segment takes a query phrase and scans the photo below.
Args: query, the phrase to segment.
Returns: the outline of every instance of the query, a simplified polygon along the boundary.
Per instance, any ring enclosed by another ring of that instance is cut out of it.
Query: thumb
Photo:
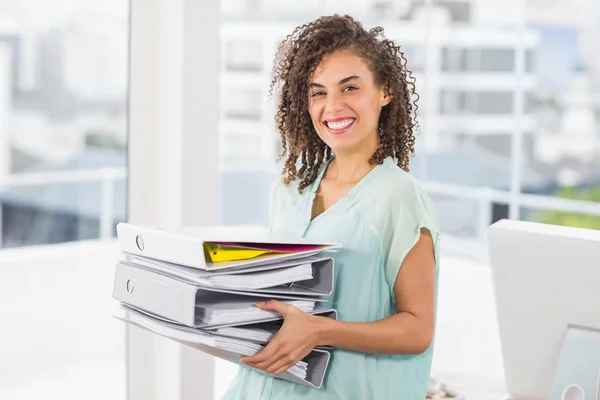
[[[290,305],[281,302],[276,300],[270,300],[266,302],[257,302],[256,304],[258,308],[265,310],[275,311],[279,313],[285,317],[289,309]]]

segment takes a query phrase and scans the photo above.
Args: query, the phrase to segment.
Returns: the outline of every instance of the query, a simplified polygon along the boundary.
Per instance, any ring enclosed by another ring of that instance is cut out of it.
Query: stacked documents
[[[195,305],[197,314],[203,323],[214,325],[233,324],[231,323],[272,319],[278,317],[277,312],[260,309],[246,299],[239,296],[227,296],[217,303],[208,304],[204,303]],[[292,305],[305,312],[310,312],[314,310],[315,301],[288,300],[281,301]]]
[[[181,326],[176,326],[167,322],[159,320],[128,307],[122,306],[114,315],[120,319],[182,343],[189,344],[200,349],[199,345],[201,345],[241,356],[251,356],[256,354],[264,348],[264,345],[254,342],[241,339],[215,335],[195,329]],[[286,372],[301,380],[307,379],[307,361],[300,361]]]
[[[216,334],[228,337],[237,338],[245,338],[252,341],[260,343],[267,343],[275,336],[279,329],[279,326],[274,324],[257,327],[227,327],[217,328],[215,331]]]
[[[120,223],[117,228],[121,256],[116,266],[113,297],[121,303],[119,318],[129,323],[230,361],[238,363],[241,356],[257,354],[277,334],[283,318],[279,313],[258,308],[256,302],[273,299],[290,304],[305,312],[337,319],[337,312],[326,305],[334,289],[334,260],[329,252],[339,247],[335,244],[311,242],[303,238],[281,238],[262,231],[253,231],[246,228],[216,227],[167,228]],[[280,377],[311,387],[321,388],[330,354],[324,348],[318,348]]]

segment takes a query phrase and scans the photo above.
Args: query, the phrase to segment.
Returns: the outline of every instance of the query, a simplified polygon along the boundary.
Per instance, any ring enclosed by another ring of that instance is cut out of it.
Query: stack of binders
[[[228,227],[191,227],[169,228],[121,223],[116,227],[121,257],[117,263],[112,297],[120,302],[116,317],[126,322],[237,364],[241,357],[253,355],[261,351],[277,332],[282,322],[282,316],[278,313],[257,308],[255,302],[274,299],[291,304],[305,312],[337,319],[337,311],[323,306],[334,291],[334,261],[329,252],[340,246],[336,244],[311,242],[303,238],[281,238],[265,232],[246,228]],[[315,348],[309,355],[278,377],[316,389],[322,386],[330,357],[328,348]]]

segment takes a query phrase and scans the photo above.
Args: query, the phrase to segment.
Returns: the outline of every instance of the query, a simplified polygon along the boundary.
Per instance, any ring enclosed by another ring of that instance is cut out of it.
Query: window
[[[114,242],[116,223],[126,220],[127,184],[126,153],[127,149],[128,25],[129,13],[127,0],[59,2],[8,0],[0,4],[2,27],[0,34],[0,311],[9,318],[3,329],[0,365],[0,398],[80,399],[82,395],[91,399],[125,399],[124,327],[110,317],[110,298],[115,251]]]
[[[525,71],[528,72],[534,72],[537,67],[537,55],[535,50],[529,49],[527,50],[526,51],[526,59],[525,64],[526,62]]]
[[[444,47],[442,50],[442,71],[449,72],[482,72],[486,73],[495,72],[513,72],[515,67],[514,64],[514,49],[476,48]]]
[[[473,62],[473,70],[480,70],[484,72],[505,72],[514,70],[514,55],[515,51],[512,49],[498,49],[482,48],[479,53],[473,52],[472,58]]]
[[[441,100],[440,109],[441,114],[456,114],[461,113],[484,114],[511,114],[513,110],[513,94],[510,92],[498,92],[484,91],[476,92],[456,91],[442,90],[440,100]]]
[[[94,2],[83,2],[79,11],[56,10],[53,18],[34,18],[40,11],[33,6],[24,6],[20,13],[3,11],[5,19],[16,22],[0,42],[3,100],[0,115],[0,146],[3,154],[0,173],[3,185],[0,193],[1,247],[14,247],[113,237],[115,224],[125,218],[126,191],[125,187],[127,40],[126,1],[113,1],[114,6],[94,16],[88,10]],[[20,25],[21,16],[28,23]]]
[[[449,21],[454,24],[460,24],[469,22],[472,18],[472,4],[468,2],[441,0],[434,0],[432,9],[442,14],[444,14]],[[411,2],[404,2],[390,1],[386,2],[382,1],[376,4],[381,4],[380,8],[385,9],[382,4],[390,3],[388,4],[399,3],[403,6],[396,6],[398,9],[403,7],[408,8],[410,3],[410,11],[405,14],[403,18],[410,19],[414,19],[416,12],[426,7],[426,1],[418,0]]]
[[[407,68],[413,72],[417,72],[422,73],[425,67],[426,62],[426,58],[425,49],[423,46],[407,45],[400,45],[405,57],[407,60]]]
[[[261,58],[256,56],[261,52],[261,41],[247,41],[241,40],[237,41],[233,40],[231,41],[225,41],[224,46],[225,70],[229,71],[258,72],[262,71],[264,67],[261,63]]]
[[[445,251],[462,259],[472,259],[485,268],[484,234],[487,227],[498,219],[510,217],[544,222],[596,227],[600,210],[598,191],[600,184],[600,108],[598,104],[600,65],[595,46],[600,20],[586,8],[597,7],[591,0],[575,7],[574,15],[589,15],[585,22],[568,16],[556,1],[544,13],[532,11],[532,0],[520,0],[529,12],[526,17],[518,14],[514,2],[403,2],[379,1],[369,4],[350,6],[352,15],[369,27],[380,24],[405,52],[409,68],[416,72],[419,101],[419,119],[422,129],[411,168],[436,203],[443,233],[450,248]],[[267,188],[276,176],[275,161],[279,148],[273,121],[275,99],[268,100],[269,72],[277,44],[295,26],[321,15],[334,13],[346,2],[310,2],[304,5],[249,0],[232,2],[223,11],[222,30],[228,61],[221,72],[232,79],[223,80],[223,102],[237,106],[238,112],[223,115],[221,135],[226,147],[222,162],[223,209],[221,218],[228,224],[266,225],[267,221]],[[243,80],[233,80],[235,69],[244,71]],[[252,163],[236,163],[244,151]],[[247,123],[245,113],[252,115],[257,125]],[[242,95],[240,90],[249,86],[251,81],[253,90]],[[451,354],[446,346],[437,354]],[[473,365],[470,372],[477,373],[479,367]],[[586,212],[575,212],[580,205]],[[423,33],[429,25],[431,35]]]
[[[534,195],[520,202],[519,212],[513,211],[518,218],[549,223],[599,229],[598,218],[600,214],[600,197],[598,193],[600,178],[597,160],[600,159],[600,125],[594,114],[599,110],[597,99],[600,93],[599,79],[600,65],[593,42],[600,26],[600,20],[594,10],[598,7],[594,1],[585,1],[566,9],[562,9],[558,1],[552,8],[557,12],[538,19],[530,13],[525,24],[537,34],[537,45],[526,54],[525,69],[533,71],[538,78],[530,96],[529,106],[533,113],[536,128],[533,132],[530,152],[523,155],[523,164],[534,170],[541,177],[536,185],[523,185],[522,191]],[[531,0],[527,4],[534,7]]]

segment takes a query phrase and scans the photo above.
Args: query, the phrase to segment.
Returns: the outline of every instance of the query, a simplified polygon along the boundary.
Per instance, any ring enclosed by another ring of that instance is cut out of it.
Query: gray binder
[[[262,319],[258,322],[220,326],[216,326],[201,328],[190,327],[164,317],[160,316],[126,303],[121,302],[119,307],[129,310],[133,310],[139,313],[164,322],[187,329],[197,330],[201,330],[204,332],[210,332],[218,335],[216,329],[231,326],[249,327],[272,323],[283,324],[283,318],[279,316],[269,319]],[[307,312],[308,314],[326,317],[336,320],[338,319],[338,315],[337,310],[330,308],[317,308]],[[223,337],[227,335],[219,335]],[[323,346],[324,347],[331,348],[328,346]]]
[[[125,255],[125,259],[121,263],[138,267],[165,274],[169,276],[206,287],[201,281],[211,276],[226,275],[242,275],[246,273],[261,272],[305,264],[311,264],[313,268],[313,278],[290,285],[283,285],[260,289],[244,290],[235,289],[238,292],[259,293],[298,296],[329,296],[333,294],[334,288],[334,258],[327,256],[314,256],[304,257],[292,260],[282,261],[269,265],[257,266],[241,269],[230,269],[215,271],[206,271],[137,256]],[[234,290],[216,285],[208,287],[227,290]]]
[[[127,308],[122,308],[119,313],[114,314],[115,317],[128,323],[183,344],[197,349],[211,355],[237,364],[242,365],[239,361],[242,354],[222,349],[211,345],[210,340],[206,335],[212,335],[209,333],[199,331],[165,322]],[[305,379],[300,378],[292,374],[287,371],[278,376],[270,375],[277,378],[287,380],[305,386],[317,389],[322,387],[330,359],[330,354],[327,350],[316,348],[308,354],[304,360],[307,364],[307,374]]]
[[[155,271],[124,263],[119,261],[116,268],[113,293],[115,299],[164,318],[190,327],[201,328],[242,325],[280,319],[276,316],[263,318],[234,321],[226,323],[208,324],[202,321],[201,312],[225,301],[233,299],[246,301],[250,304],[270,298],[281,300],[293,300],[326,301],[323,298],[281,294],[259,293],[253,293],[204,287]]]

